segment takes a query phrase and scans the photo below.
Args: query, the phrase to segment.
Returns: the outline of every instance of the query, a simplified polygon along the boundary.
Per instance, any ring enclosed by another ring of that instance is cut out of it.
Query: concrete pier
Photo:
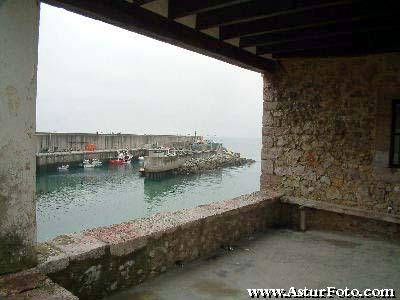
[[[118,153],[118,150],[97,150],[93,151],[76,151],[64,152],[44,153],[40,153],[36,154],[36,165],[39,171],[46,170],[55,170],[58,166],[67,164],[71,166],[77,166],[83,162],[83,160],[90,158],[96,158],[101,161],[106,162],[110,159],[117,157]],[[131,149],[128,153],[132,154],[134,158],[136,158],[142,155],[146,155],[146,149]]]
[[[208,150],[206,151],[189,151],[184,154],[178,154],[174,156],[156,157],[144,157],[144,164],[145,174],[147,178],[154,179],[159,179],[163,178],[182,166],[183,166],[186,161],[193,158],[207,158],[213,156],[218,152],[215,150]]]
[[[186,160],[188,156],[180,156],[176,155],[178,156],[158,157],[145,157],[144,160],[144,166],[146,173],[161,173],[171,171],[178,168],[183,165]]]
[[[39,2],[31,0],[2,0],[0,4],[0,158],[0,274],[10,273],[34,266],[36,262],[36,256],[34,248],[36,240],[35,175],[35,130],[36,86],[38,54]]]
[[[174,135],[148,135],[126,134],[108,134],[86,133],[62,133],[36,132],[36,153],[68,151],[84,151],[87,144],[94,144],[97,150],[109,150],[126,149],[147,148],[143,146],[155,145],[179,148],[188,148],[195,141],[196,137],[192,136]]]
[[[154,146],[160,146],[173,147],[179,149],[189,149],[197,137],[192,136],[174,135],[147,135],[125,134],[108,134],[86,133],[59,133],[39,132],[35,134],[36,146],[36,165],[40,170],[47,169],[55,169],[62,164],[77,165],[89,157],[96,158],[103,161],[106,161],[117,156],[117,151],[121,149],[128,149],[134,157],[145,156],[148,151],[144,149]],[[90,144],[95,145],[95,151],[86,151],[86,146]]]

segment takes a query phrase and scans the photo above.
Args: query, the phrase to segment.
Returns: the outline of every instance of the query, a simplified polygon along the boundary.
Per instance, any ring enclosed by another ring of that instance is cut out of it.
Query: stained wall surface
[[[400,174],[398,169],[389,167],[389,157],[391,138],[392,101],[400,98],[400,54],[386,54],[358,57],[297,59],[293,58],[282,60],[280,70],[275,75],[264,75],[263,142],[261,188],[279,190],[289,196],[327,202],[366,209],[386,213],[393,206],[392,214],[400,214]]]
[[[0,274],[8,273],[30,267],[35,264],[36,257],[33,248],[36,238],[35,179],[35,122],[37,61],[39,18],[39,6],[38,1],[28,0],[6,0],[0,2],[0,143]]]

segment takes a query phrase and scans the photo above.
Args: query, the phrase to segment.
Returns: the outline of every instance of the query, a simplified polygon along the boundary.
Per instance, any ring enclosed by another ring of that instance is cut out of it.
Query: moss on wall
[[[33,246],[26,245],[17,235],[9,234],[0,237],[0,274],[13,273],[25,269],[36,266],[37,262],[35,251]]]

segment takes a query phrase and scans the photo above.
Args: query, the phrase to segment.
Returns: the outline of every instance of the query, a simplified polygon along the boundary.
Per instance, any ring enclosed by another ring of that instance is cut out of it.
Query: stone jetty
[[[209,157],[194,157],[187,159],[183,165],[175,170],[175,174],[193,174],[200,173],[204,171],[217,169],[225,167],[249,165],[255,162],[255,160],[240,157],[240,155],[236,153],[222,152]]]

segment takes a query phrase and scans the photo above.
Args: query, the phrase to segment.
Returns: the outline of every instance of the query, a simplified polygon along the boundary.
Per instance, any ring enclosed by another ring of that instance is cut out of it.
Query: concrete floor
[[[328,286],[356,288],[361,290],[367,288],[394,288],[400,293],[400,243],[337,233],[314,231],[308,231],[304,233],[287,230],[274,230],[267,233],[254,236],[236,245],[233,251],[223,250],[211,259],[200,261],[177,267],[158,277],[132,289],[121,292],[106,299],[113,300],[167,300],[191,299],[195,300],[212,299],[250,299],[247,293],[246,288],[281,288],[288,289],[293,286],[297,288],[324,288]]]

